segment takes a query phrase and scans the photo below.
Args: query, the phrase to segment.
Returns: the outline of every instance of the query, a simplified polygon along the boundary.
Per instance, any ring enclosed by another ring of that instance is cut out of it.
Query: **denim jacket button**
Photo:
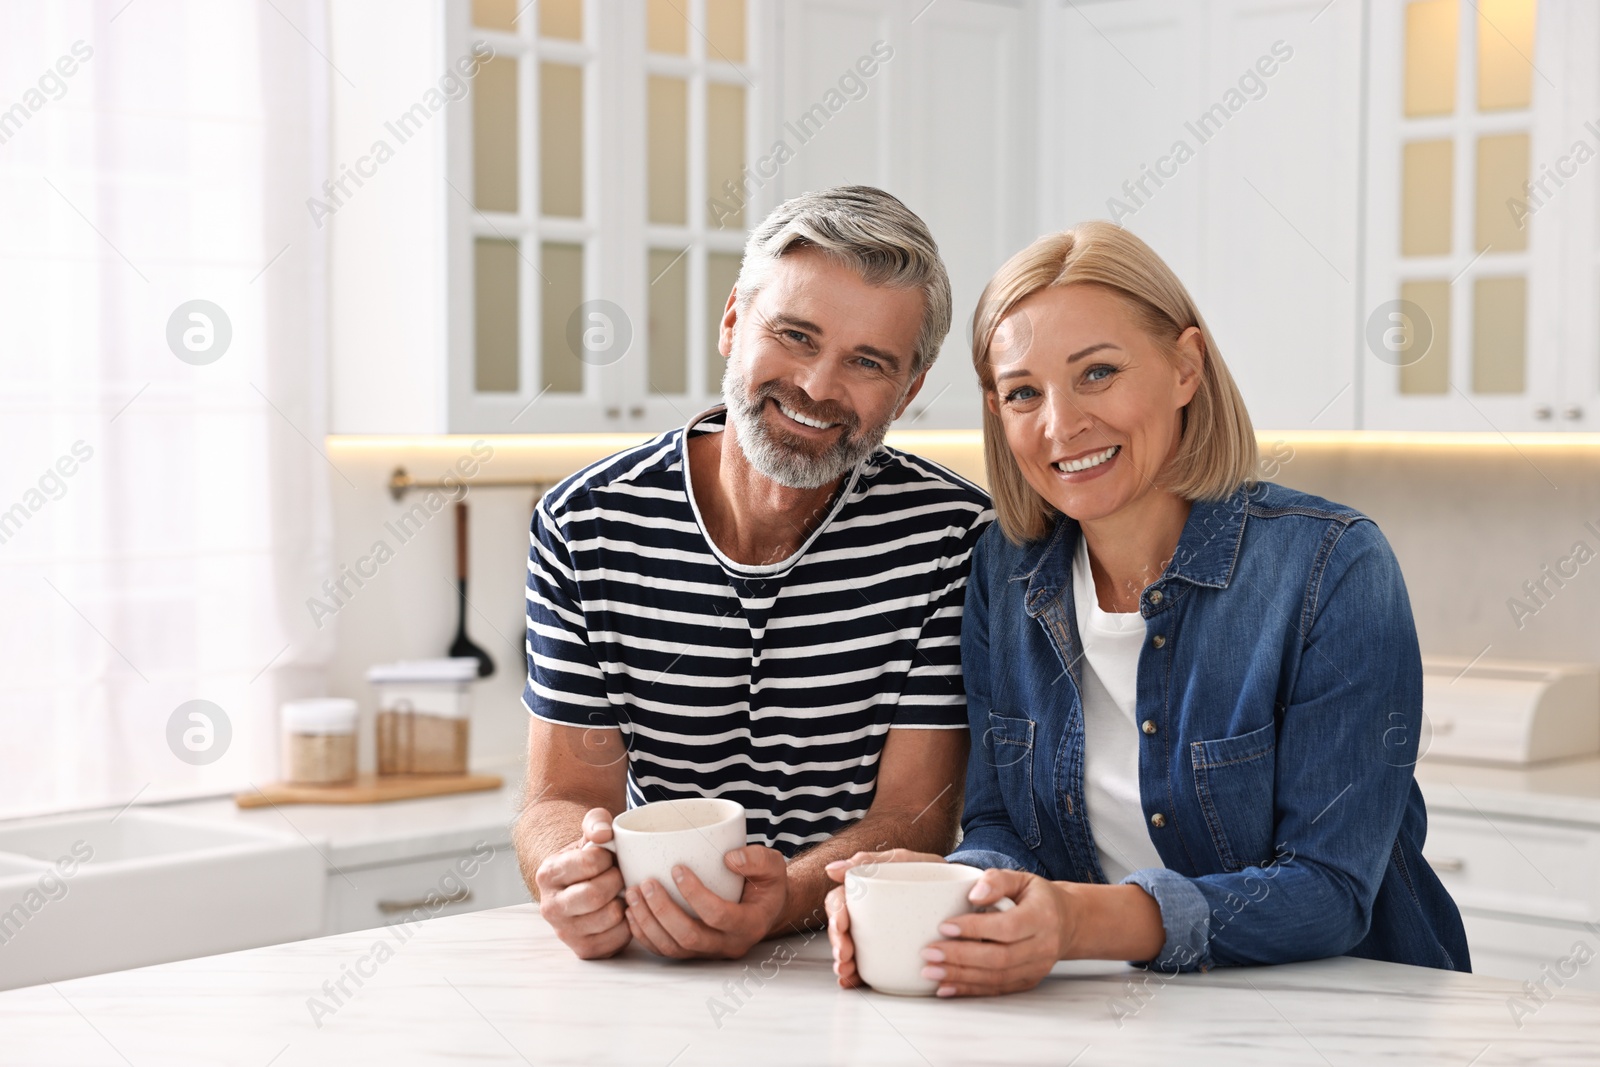
[[[1162,828],[1166,825],[1166,816],[1162,813],[1158,812],[1151,815],[1150,820],[1153,827]]]
[[[1163,593],[1158,589],[1151,589],[1148,594],[1148,600],[1153,605],[1157,605],[1161,603],[1163,599]]]
[[[1158,649],[1164,647],[1166,640],[1163,635],[1157,634],[1152,639],[1152,646]]]
[[[1153,735],[1157,733],[1157,727],[1153,720],[1146,719],[1142,722],[1141,727],[1142,732],[1147,735]]]

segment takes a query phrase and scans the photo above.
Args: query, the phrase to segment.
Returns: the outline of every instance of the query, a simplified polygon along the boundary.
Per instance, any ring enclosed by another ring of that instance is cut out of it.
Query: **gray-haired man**
[[[845,187],[800,196],[782,205],[752,233],[720,326],[724,404],[676,430],[591,466],[545,495],[534,518],[528,585],[529,804],[515,830],[524,877],[559,936],[582,958],[614,955],[635,939],[660,955],[738,957],[767,936],[825,924],[826,863],[866,850],[902,847],[942,853],[952,845],[969,742],[959,661],[959,624],[970,550],[992,516],[984,492],[939,466],[883,446],[885,432],[916,396],[950,326],[951,300],[947,275],[926,226],[897,199],[871,187]],[[699,915],[691,916],[653,882],[626,891],[608,850],[582,846],[610,840],[612,813],[644,802],[690,796],[725,796],[745,805],[749,844],[725,858],[746,880],[739,903],[722,902],[686,871],[676,886]]]

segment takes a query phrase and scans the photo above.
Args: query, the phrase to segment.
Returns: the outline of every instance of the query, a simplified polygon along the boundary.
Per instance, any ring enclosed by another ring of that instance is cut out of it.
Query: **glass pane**
[[[541,248],[542,297],[540,362],[541,368],[541,388],[548,387],[552,393],[582,393],[584,385],[584,364],[569,341],[569,324],[583,301],[584,271],[584,247],[580,244],[545,242]]]
[[[541,210],[545,216],[578,217],[583,216],[583,72],[580,66],[545,62],[540,64],[540,154]]]
[[[474,204],[479,210],[514,212],[518,211],[518,60],[497,56],[484,61],[478,72],[473,97]]]
[[[684,11],[690,0],[648,0],[647,19],[647,49],[651,52],[679,55],[687,55],[688,30],[687,19]]]
[[[1449,140],[1407,142],[1404,146],[1401,215],[1401,253],[1408,256],[1449,254],[1452,246],[1451,235],[1453,195],[1453,142]]]
[[[517,392],[519,388],[519,254],[516,242],[493,238],[478,238],[475,243],[474,293],[475,311],[474,387],[477,392]]]
[[[1453,113],[1455,109],[1459,21],[1458,0],[1415,0],[1406,8],[1405,73],[1404,115],[1410,117]]]
[[[649,385],[654,392],[677,395],[687,392],[687,302],[689,257],[683,249],[651,249],[648,256],[649,284],[649,347],[648,351]]]
[[[544,37],[574,40],[583,40],[583,0],[539,0],[539,34]]]
[[[1440,395],[1449,392],[1450,376],[1450,330],[1451,286],[1448,280],[1405,281],[1400,288],[1400,298],[1417,306],[1424,320],[1396,323],[1403,332],[1403,340],[1395,352],[1400,364],[1400,392],[1404,395]],[[1420,356],[1415,353],[1414,347],[1425,342],[1429,345]]]
[[[708,252],[706,259],[706,334],[703,345],[705,364],[705,390],[709,396],[720,396],[724,362],[718,349],[719,328],[728,297],[736,283],[742,259],[739,253]]]
[[[472,24],[479,27],[508,31],[514,31],[516,18],[520,5],[518,0],[472,0]]]
[[[1524,184],[1530,176],[1530,139],[1527,133],[1479,137],[1477,142],[1476,249],[1481,252],[1491,248],[1498,252],[1519,251],[1527,249],[1526,208],[1516,211],[1516,204],[1525,200]]]
[[[745,161],[745,91],[744,86],[710,83],[706,87],[707,99],[707,225],[713,228],[743,229],[745,225],[744,194],[742,180]]]
[[[707,21],[708,59],[719,59],[732,63],[743,63],[745,56],[745,31],[746,5],[745,0],[707,0]]]
[[[1520,276],[1510,277],[1477,278],[1474,286],[1473,345],[1473,392],[1480,394],[1520,394],[1525,391],[1526,329],[1526,279]]]
[[[1531,104],[1536,4],[1535,0],[1475,0],[1478,10],[1478,107],[1481,111],[1528,108]]]
[[[688,189],[687,158],[688,120],[687,83],[681,79],[651,75],[647,80],[648,110],[648,178],[649,222],[686,225]]]

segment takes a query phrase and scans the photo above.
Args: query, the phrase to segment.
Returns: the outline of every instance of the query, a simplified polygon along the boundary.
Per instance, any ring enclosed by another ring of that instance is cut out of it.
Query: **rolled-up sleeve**
[[[1208,970],[1212,964],[1209,953],[1210,931],[1209,915],[1210,906],[1205,896],[1190,878],[1166,868],[1150,868],[1134,871],[1120,883],[1137,885],[1154,898],[1160,910],[1166,940],[1157,958],[1146,961],[1130,961],[1169,973],[1191,970]]]

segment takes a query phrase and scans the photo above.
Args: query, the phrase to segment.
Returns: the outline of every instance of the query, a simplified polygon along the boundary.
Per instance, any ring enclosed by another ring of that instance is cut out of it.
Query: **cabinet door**
[[[1557,39],[1548,46],[1564,89],[1557,128],[1550,138],[1554,143],[1553,158],[1539,160],[1550,168],[1540,172],[1552,194],[1544,205],[1561,219],[1556,231],[1562,276],[1558,305],[1549,316],[1562,327],[1556,351],[1560,362],[1559,389],[1550,402],[1552,428],[1600,431],[1600,69],[1593,60],[1600,52],[1600,6],[1581,0],[1563,0],[1550,5]]]
[[[794,147],[794,157],[782,170],[783,196],[845,183],[875,184],[898,196],[929,225],[952,280],[952,329],[919,396],[896,427],[900,429],[968,428],[980,425],[981,399],[970,357],[970,321],[979,294],[993,272],[1033,236],[1035,85],[1030,13],[1021,2],[894,0],[808,0],[784,5],[784,125],[778,134]]]
[[[599,116],[615,110],[611,98],[619,89],[599,75],[617,66],[621,28],[615,14],[596,3],[555,4],[528,19],[485,5],[444,4],[453,51],[476,61],[460,118],[450,123],[445,189],[449,277],[449,427],[452,432],[540,432],[597,429],[597,414],[617,407],[617,381],[634,326],[612,292],[631,281],[600,227],[615,217],[618,198],[603,166]]]
[[[1600,829],[1439,808],[1431,812],[1425,855],[1460,907],[1546,922],[1578,924],[1600,922]]]
[[[1520,4],[1481,4],[1451,0],[1409,0],[1372,6],[1369,39],[1367,270],[1364,375],[1365,427],[1384,429],[1506,432],[1557,428],[1563,349],[1569,344],[1567,324],[1581,314],[1565,304],[1561,247],[1579,197],[1532,197],[1528,186],[1577,131],[1564,131],[1565,28],[1573,8],[1560,0],[1533,0]]]
[[[519,870],[514,850],[508,842],[494,846],[480,846],[476,851],[430,857],[391,864],[332,872],[328,875],[325,934],[330,935],[528,902],[530,897]]]
[[[1356,424],[1355,354],[1359,344],[1355,322],[1359,273],[1358,215],[1362,7],[1315,0],[1213,0],[1208,11],[1205,93],[1201,103],[1189,105],[1185,130],[1194,138],[1211,129],[1194,162],[1204,179],[1200,273],[1187,281],[1242,392],[1257,429],[1351,430]]]
[[[1358,236],[1360,6],[1315,4],[1304,0],[1116,0],[1098,4],[1049,4],[1045,32],[1053,58],[1042,65],[1047,79],[1041,199],[1049,227],[1060,228],[1088,218],[1108,218],[1139,234],[1167,261],[1196,299],[1260,429],[1340,429],[1355,426],[1354,350]]]
[[[1594,935],[1582,927],[1522,921],[1497,915],[1482,914],[1463,908],[1463,921],[1468,941],[1473,973],[1520,982],[1546,982],[1546,989],[1600,991],[1600,967],[1587,963],[1596,947]],[[1552,974],[1561,981],[1559,988],[1553,984]],[[1528,1001],[1524,1007],[1537,1007],[1537,1001]]]

